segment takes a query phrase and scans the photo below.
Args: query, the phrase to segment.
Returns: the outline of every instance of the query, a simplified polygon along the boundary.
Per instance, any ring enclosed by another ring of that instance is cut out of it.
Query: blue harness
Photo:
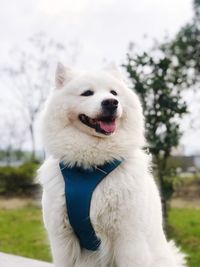
[[[65,195],[69,220],[72,227],[75,233],[79,240],[81,247],[90,250],[95,251],[99,248],[101,241],[96,235],[90,220],[90,205],[93,192],[98,184],[111,172],[123,161],[118,160],[114,160],[103,165],[92,168],[87,170],[76,166],[74,167],[68,167],[63,164],[63,162],[60,163],[60,169],[62,173],[65,183]]]

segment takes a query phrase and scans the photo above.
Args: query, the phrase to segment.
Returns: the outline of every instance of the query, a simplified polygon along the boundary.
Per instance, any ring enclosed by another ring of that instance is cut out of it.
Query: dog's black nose
[[[107,100],[103,100],[101,104],[103,109],[109,111],[113,112],[117,109],[118,105],[118,100],[114,99],[105,99]]]

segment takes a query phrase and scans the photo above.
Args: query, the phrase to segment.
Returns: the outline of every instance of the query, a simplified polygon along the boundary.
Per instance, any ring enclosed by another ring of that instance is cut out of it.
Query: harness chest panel
[[[64,179],[65,183],[65,196],[66,200],[67,210],[69,221],[75,233],[79,240],[81,247],[93,251],[98,250],[101,242],[99,238],[96,235],[90,220],[90,205],[92,197],[93,192],[98,184],[123,161],[118,160],[114,160],[103,165],[93,168],[87,170],[76,166],[74,167],[69,167],[65,166],[61,161],[60,165],[60,169]]]

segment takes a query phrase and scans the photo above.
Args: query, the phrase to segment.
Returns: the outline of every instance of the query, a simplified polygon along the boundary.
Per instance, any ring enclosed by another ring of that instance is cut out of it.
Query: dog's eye
[[[116,96],[117,94],[117,92],[113,90],[111,90],[110,93]]]
[[[91,90],[87,90],[85,91],[80,95],[83,96],[90,96],[94,94],[95,93]]]

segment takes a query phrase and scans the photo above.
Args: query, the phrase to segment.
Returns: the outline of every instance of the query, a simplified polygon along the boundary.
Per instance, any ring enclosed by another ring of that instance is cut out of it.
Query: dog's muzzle
[[[109,135],[115,132],[116,128],[116,120],[117,116],[118,100],[114,99],[106,99],[101,102],[101,106],[102,110],[100,115],[96,118],[91,118],[85,114],[79,114],[79,119],[83,124],[96,130],[97,133],[100,133],[105,135]]]
[[[118,106],[118,102],[119,104],[118,100],[114,99],[106,99],[104,100],[103,100],[101,104],[103,113],[106,116],[111,116],[115,114],[117,110]]]

